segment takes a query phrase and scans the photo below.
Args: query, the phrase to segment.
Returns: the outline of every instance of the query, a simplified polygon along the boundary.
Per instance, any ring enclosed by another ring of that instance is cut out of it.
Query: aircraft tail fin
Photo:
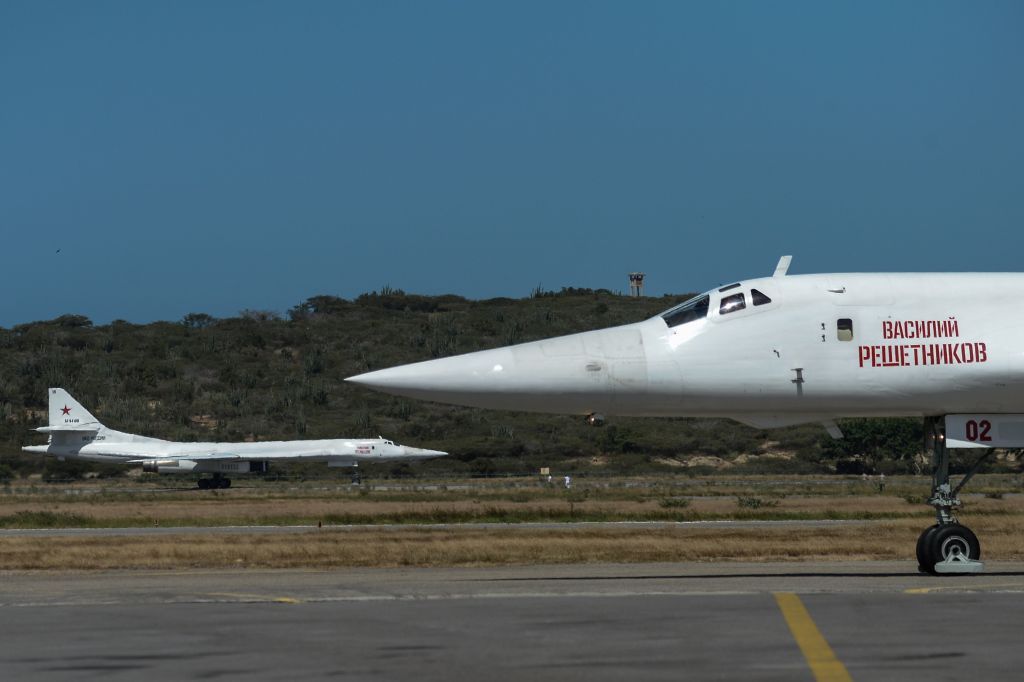
[[[50,388],[48,401],[49,415],[47,431],[96,431],[104,427],[95,417],[66,391],[62,388]]]

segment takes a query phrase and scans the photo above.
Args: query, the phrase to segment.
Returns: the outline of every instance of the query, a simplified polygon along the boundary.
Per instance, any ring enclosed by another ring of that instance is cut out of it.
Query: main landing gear
[[[210,478],[202,478],[198,479],[197,484],[199,489],[226,489],[231,487],[231,479],[224,477],[218,473],[216,473]]]
[[[972,466],[955,487],[951,486],[949,475],[949,452],[945,445],[944,418],[929,417],[925,419],[925,435],[926,449],[931,449],[933,460],[933,484],[932,493],[928,503],[935,508],[937,523],[922,532],[917,541],[916,554],[920,571],[932,574],[961,574],[982,572],[984,566],[980,559],[980,544],[975,534],[968,528],[960,524],[953,511],[962,505],[958,493],[974,475],[991,449]]]

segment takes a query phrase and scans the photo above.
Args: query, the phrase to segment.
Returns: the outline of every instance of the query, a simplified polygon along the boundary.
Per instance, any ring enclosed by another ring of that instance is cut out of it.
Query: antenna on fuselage
[[[792,255],[784,255],[779,260],[774,273],[773,277],[784,277],[787,273],[792,259]]]

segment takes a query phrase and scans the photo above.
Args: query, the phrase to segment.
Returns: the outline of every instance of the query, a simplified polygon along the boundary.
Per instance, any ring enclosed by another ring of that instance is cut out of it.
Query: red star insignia
[[[62,413],[65,415],[67,415],[70,413],[71,409],[65,405],[62,409]]]

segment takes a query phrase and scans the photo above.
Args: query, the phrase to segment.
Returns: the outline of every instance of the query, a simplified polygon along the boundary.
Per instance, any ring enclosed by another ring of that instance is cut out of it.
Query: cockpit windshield
[[[669,327],[675,327],[697,319],[702,319],[707,316],[709,308],[709,295],[702,295],[693,298],[665,312],[661,316]]]

